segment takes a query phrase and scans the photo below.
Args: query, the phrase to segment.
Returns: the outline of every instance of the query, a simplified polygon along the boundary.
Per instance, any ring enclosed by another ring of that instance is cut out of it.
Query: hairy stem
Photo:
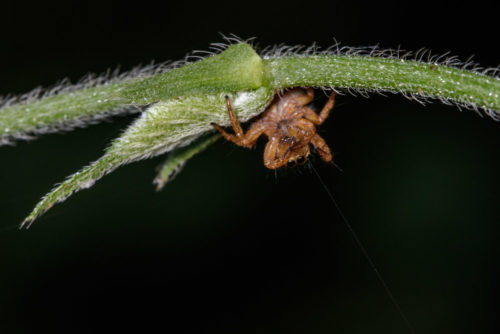
[[[48,92],[39,98],[34,94],[30,94],[18,103],[7,101],[0,111],[0,145],[10,143],[16,139],[29,139],[34,135],[64,131],[98,122],[107,116],[125,112],[139,106],[143,106],[176,97],[197,94],[210,94],[222,92],[235,93],[241,91],[255,90],[262,86],[262,59],[248,44],[242,43],[230,47],[219,55],[211,57],[157,74],[144,77],[141,71],[132,75],[113,79],[108,83],[105,78],[98,78],[85,84],[69,87],[58,87],[54,93]]]
[[[493,116],[500,116],[500,79],[474,72],[448,66],[402,59],[362,56],[336,55],[290,56],[264,60],[267,81],[275,88],[283,88],[299,86],[311,86],[356,89],[371,91],[382,91],[397,92],[413,96],[429,97],[451,102],[477,109],[481,108],[489,112]]]

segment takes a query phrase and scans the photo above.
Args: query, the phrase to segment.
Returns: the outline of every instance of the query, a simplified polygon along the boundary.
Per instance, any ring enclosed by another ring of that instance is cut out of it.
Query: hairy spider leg
[[[329,115],[330,111],[333,109],[335,101],[335,91],[332,91],[329,98],[327,102],[322,109],[318,115],[315,111],[308,107],[303,107],[304,116],[303,117],[309,120],[315,124],[316,125],[321,125],[326,119]]]
[[[293,99],[296,105],[300,106],[304,106],[312,102],[314,98],[314,90],[310,87],[309,87],[305,89],[305,95],[304,93],[304,89],[295,89],[286,93],[285,94],[285,95],[289,94],[294,95]]]
[[[234,131],[237,137],[242,137],[244,134],[240,124],[236,117],[235,113],[234,113],[230,99],[228,96],[225,96],[225,100],[231,124]]]
[[[264,165],[269,169],[276,169],[282,166],[286,163],[286,160],[282,154],[279,155],[283,157],[281,158],[275,158],[278,154],[278,149],[280,148],[279,141],[276,137],[271,137],[266,145],[264,153]]]
[[[317,134],[315,134],[311,140],[311,145],[315,148],[322,159],[326,162],[331,162],[333,158],[332,154],[329,147],[328,146],[322,137],[321,137]]]
[[[266,131],[266,127],[264,122],[258,121],[253,123],[246,133],[244,133],[238,120],[237,119],[232,107],[229,97],[226,96],[226,104],[228,112],[232,127],[235,133],[234,135],[227,133],[219,124],[212,123],[212,125],[226,140],[230,141],[239,146],[249,148],[254,146],[260,136]]]

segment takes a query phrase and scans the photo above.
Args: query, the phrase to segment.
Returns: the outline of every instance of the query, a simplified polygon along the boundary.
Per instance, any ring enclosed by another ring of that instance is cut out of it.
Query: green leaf
[[[229,96],[236,114],[241,121],[245,121],[263,111],[274,95],[273,91],[265,88],[261,88],[253,91],[243,92],[234,94],[226,93],[211,95],[198,95],[179,97],[156,103],[150,107],[107,149],[104,156],[89,166],[71,176],[55,188],[40,201],[29,216],[23,222],[22,226],[29,226],[37,217],[51,208],[54,204],[62,201],[75,192],[92,186],[100,178],[124,164],[152,157],[188,145],[201,136],[214,130],[210,124],[214,122],[226,126],[230,124],[225,102],[225,95]]]
[[[160,166],[158,176],[152,181],[156,186],[156,190],[158,191],[162,190],[166,183],[173,180],[183,168],[188,160],[214,143],[221,137],[219,134],[211,134],[199,139],[188,146],[177,149],[171,152],[165,162]]]

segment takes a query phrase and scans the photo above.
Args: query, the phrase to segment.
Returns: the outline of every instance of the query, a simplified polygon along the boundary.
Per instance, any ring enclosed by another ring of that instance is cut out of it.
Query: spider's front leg
[[[228,112],[232,127],[235,133],[234,135],[226,132],[219,124],[211,123],[214,128],[222,135],[224,139],[230,141],[239,146],[250,148],[250,147],[254,146],[258,138],[264,133],[266,129],[264,123],[258,121],[252,124],[246,133],[244,133],[238,120],[237,119],[232,107],[230,100],[228,96],[225,96],[226,104]]]
[[[310,143],[315,148],[322,159],[324,161],[328,163],[332,161],[333,157],[329,147],[328,146],[322,137],[321,137],[317,134],[315,134],[312,139]]]
[[[316,125],[321,125],[326,119],[329,115],[330,111],[333,109],[335,100],[335,91],[332,91],[332,92],[327,102],[322,109],[318,115],[315,111],[308,107],[304,107],[304,117],[312,122]]]

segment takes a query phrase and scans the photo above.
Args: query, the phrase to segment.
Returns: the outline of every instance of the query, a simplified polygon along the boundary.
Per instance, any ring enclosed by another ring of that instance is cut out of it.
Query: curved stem
[[[255,90],[262,86],[262,59],[246,42],[229,47],[224,51],[215,56],[208,57],[199,61],[171,69],[161,73],[146,75],[147,69],[115,78],[97,77],[86,83],[67,87],[61,86],[42,94],[37,90],[13,101],[0,101],[0,145],[10,143],[17,139],[29,139],[36,135],[70,130],[96,123],[112,115],[139,110],[137,107],[148,105],[180,96],[205,95],[223,92],[232,93]]]
[[[313,55],[311,56],[298,56],[278,57],[264,60],[267,81],[275,88],[283,88],[299,86],[308,86],[342,88],[376,91],[384,91],[397,92],[417,97],[428,97],[440,99],[445,102],[452,102],[475,109],[482,108],[494,117],[500,117],[500,79],[475,72],[443,65],[393,58],[362,56],[336,55]]]

